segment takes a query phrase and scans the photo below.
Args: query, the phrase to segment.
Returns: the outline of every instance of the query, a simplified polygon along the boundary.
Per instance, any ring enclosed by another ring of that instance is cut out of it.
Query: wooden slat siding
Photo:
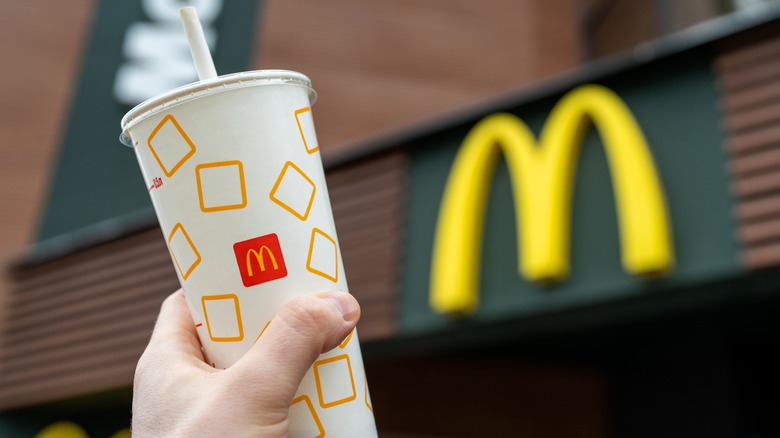
[[[756,152],[750,155],[740,156],[734,156],[729,164],[730,171],[737,175],[744,176],[769,170],[776,167],[780,167],[780,148],[775,148]]]
[[[728,111],[734,111],[766,102],[774,101],[780,98],[780,83],[774,82],[767,82],[769,83],[759,84],[752,87],[740,90],[734,90],[723,96],[721,105],[723,110]]]
[[[72,310],[79,311],[93,307],[100,308],[104,303],[130,299],[134,297],[125,297],[124,293],[100,294],[104,289],[103,283],[113,280],[112,284],[120,290],[128,289],[147,277],[159,278],[157,265],[170,261],[160,257],[159,260],[144,261],[144,263],[135,263],[129,262],[116,267],[110,266],[101,271],[97,271],[81,277],[76,281],[69,281],[60,288],[53,285],[46,288],[50,295],[35,301],[22,303],[14,309],[14,314],[9,315],[9,319],[16,327],[24,328],[29,320],[36,321],[42,311],[46,311],[51,317],[55,317],[66,314]]]
[[[49,346],[50,342],[49,336],[58,332],[58,342],[66,343],[73,346],[80,342],[102,336],[109,331],[104,330],[99,332],[94,330],[86,330],[90,327],[105,327],[110,326],[111,330],[123,331],[132,329],[137,322],[133,315],[140,315],[148,320],[148,315],[142,313],[149,309],[149,298],[130,305],[118,306],[112,309],[106,309],[98,314],[95,312],[87,317],[69,324],[61,324],[57,331],[47,330],[40,330],[36,332],[25,332],[26,337],[20,336],[14,339],[18,344],[12,346],[15,356],[4,357],[4,364],[14,363],[21,359],[16,358],[43,354],[43,350]],[[160,296],[155,295],[153,299],[157,300]]]
[[[746,222],[773,216],[780,216],[780,196],[776,196],[774,197],[766,197],[753,200],[743,200],[736,205],[736,217],[739,221]]]
[[[780,59],[774,60],[768,59],[743,67],[732,69],[728,75],[722,77],[722,86],[727,90],[736,90],[747,87],[759,85],[763,82],[770,81],[780,75]]]
[[[738,231],[738,236],[741,242],[746,245],[755,244],[759,244],[766,241],[780,240],[780,227],[777,222],[769,221],[758,222],[750,224],[750,223],[743,225]]]
[[[768,125],[749,131],[741,133],[738,135],[729,135],[726,146],[728,152],[736,154],[751,153],[767,147],[771,147],[780,140],[780,126],[772,125]],[[725,114],[728,118],[728,113]]]
[[[108,325],[121,323],[114,318],[125,318],[134,315],[129,312],[137,308],[139,303],[150,299],[154,300],[158,298],[155,285],[161,283],[173,287],[168,290],[174,291],[177,285],[169,280],[170,275],[157,275],[158,279],[151,281],[130,282],[126,281],[110,283],[116,292],[108,293],[104,287],[98,288],[91,288],[90,294],[82,298],[78,298],[64,311],[57,311],[57,307],[42,306],[38,312],[20,321],[9,321],[15,331],[9,333],[6,343],[7,348],[15,348],[18,344],[23,346],[28,343],[43,339],[50,335],[62,335],[64,331],[71,331],[88,330],[82,333],[89,336],[89,327],[96,327],[101,329]],[[41,324],[41,315],[46,315],[47,323]],[[123,278],[134,274],[130,273]]]
[[[780,241],[756,246],[749,251],[746,251],[743,256],[743,263],[748,267],[754,269],[766,268],[780,264]]]
[[[327,174],[329,191],[346,273],[351,291],[361,303],[362,313],[360,328],[361,340],[389,338],[395,333],[396,305],[400,274],[401,243],[404,236],[404,230],[407,159],[405,152],[397,151],[356,164],[339,168]]]
[[[750,67],[757,63],[761,63],[768,59],[771,59],[780,52],[780,38],[774,38],[753,43],[738,50],[730,50],[719,55],[716,61],[716,67],[720,70],[736,70]]]
[[[763,173],[755,175],[741,177],[733,182],[733,190],[736,196],[742,198],[765,195],[770,195],[774,192],[780,190],[780,168],[772,168]]]
[[[736,133],[740,131],[745,131],[760,127],[763,125],[770,125],[777,121],[777,113],[780,113],[780,100],[772,100],[763,103],[752,108],[745,108],[731,112],[727,122],[726,128],[730,131]]]
[[[748,270],[780,265],[780,37],[776,36],[749,44],[734,44],[717,58],[714,64],[721,93],[720,107],[723,111],[726,134],[726,152],[729,156],[728,169],[730,173],[732,194],[735,199],[734,215],[736,222],[736,237],[741,247],[741,262]]]
[[[7,409],[131,385],[135,364],[147,342],[162,300],[179,286],[160,228],[154,228],[35,266],[18,268],[13,273],[11,294],[8,300],[7,329],[0,352],[0,409]]]
[[[102,245],[91,248],[90,251],[81,251],[70,254],[66,257],[51,260],[44,264],[24,268],[24,283],[17,282],[15,286],[21,294],[15,299],[20,300],[37,300],[41,294],[46,294],[41,289],[47,285],[58,284],[71,278],[77,278],[81,276],[116,264],[120,261],[125,261],[155,254],[163,235],[158,228],[157,233],[150,231],[135,235],[132,240],[121,240],[116,242],[116,246]],[[154,248],[149,254],[150,247]]]

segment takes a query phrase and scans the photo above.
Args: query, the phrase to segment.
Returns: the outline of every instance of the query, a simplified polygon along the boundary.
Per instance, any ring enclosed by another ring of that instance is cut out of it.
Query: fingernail
[[[332,291],[317,295],[318,297],[327,301],[336,307],[345,321],[352,321],[359,317],[360,311],[359,306],[354,298],[347,293],[342,291]]]

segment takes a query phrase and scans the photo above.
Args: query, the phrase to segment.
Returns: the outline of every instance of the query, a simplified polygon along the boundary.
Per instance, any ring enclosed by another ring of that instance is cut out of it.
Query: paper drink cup
[[[122,142],[133,147],[208,361],[217,368],[228,368],[258,340],[280,306],[295,296],[331,290],[348,290],[311,112],[316,95],[307,76],[292,71],[268,70],[233,74],[194,83],[148,100],[128,112],[122,120]],[[338,347],[320,356],[304,377],[290,409],[290,437],[364,437],[377,436],[357,334],[354,330]]]

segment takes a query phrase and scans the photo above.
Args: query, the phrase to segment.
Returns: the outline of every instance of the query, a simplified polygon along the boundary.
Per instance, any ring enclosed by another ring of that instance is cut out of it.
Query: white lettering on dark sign
[[[150,21],[135,22],[130,25],[125,34],[122,51],[126,61],[118,68],[114,83],[114,97],[118,102],[129,105],[135,105],[149,98],[198,79],[190,54],[186,37],[179,19],[179,9],[188,4],[196,7],[209,46],[213,52],[217,39],[217,33],[213,26],[222,11],[223,0],[193,0],[186,2],[179,0],[142,0],[143,9]]]

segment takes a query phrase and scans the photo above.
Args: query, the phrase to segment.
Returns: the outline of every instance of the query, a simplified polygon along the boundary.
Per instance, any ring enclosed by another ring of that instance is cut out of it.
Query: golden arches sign
[[[483,224],[489,187],[500,153],[504,154],[511,178],[516,216],[520,273],[529,280],[543,283],[558,282],[567,276],[569,269],[569,245],[571,200],[579,148],[591,122],[600,132],[606,152],[615,194],[623,265],[628,272],[642,276],[656,276],[669,271],[674,263],[671,233],[665,198],[652,157],[640,127],[623,101],[612,90],[596,85],[585,85],[571,91],[561,99],[550,114],[537,143],[533,133],[521,119],[509,114],[493,114],[478,122],[466,136],[453,164],[442,199],[434,241],[431,279],[430,304],[439,313],[469,313],[478,305],[479,282]]]
[[[89,436],[85,430],[75,423],[67,421],[61,421],[50,424],[35,435],[35,438],[89,438]],[[131,438],[130,428],[123,428],[112,434],[110,438]]]

